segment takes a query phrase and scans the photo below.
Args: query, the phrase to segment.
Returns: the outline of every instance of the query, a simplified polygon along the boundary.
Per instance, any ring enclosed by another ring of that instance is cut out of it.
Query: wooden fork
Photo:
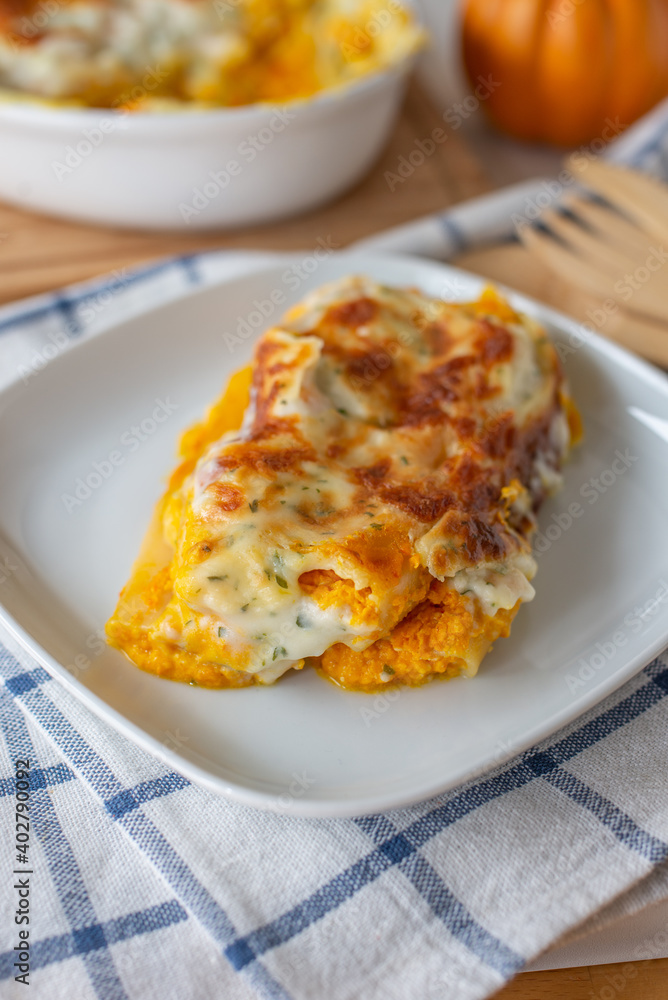
[[[668,324],[668,186],[648,176],[626,168],[575,155],[566,162],[568,168],[585,190],[569,192],[561,197],[554,206],[544,210],[536,224],[522,227],[519,234],[525,246],[543,260],[553,272],[577,288],[655,321]]]

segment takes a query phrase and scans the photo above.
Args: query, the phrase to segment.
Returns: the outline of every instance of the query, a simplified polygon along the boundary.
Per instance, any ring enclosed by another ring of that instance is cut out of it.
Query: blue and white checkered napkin
[[[485,777],[422,805],[384,815],[348,820],[309,821],[247,810],[191,785],[94,717],[6,636],[0,651],[0,711],[4,733],[0,751],[1,856],[0,997],[26,997],[20,974],[20,890],[15,887],[15,760],[31,760],[31,840],[30,995],[41,1000],[188,1000],[272,998],[304,1000],[472,1000],[490,995],[552,942],[583,924],[629,913],[668,895],[668,658],[662,656],[600,706],[551,739]],[[21,303],[0,311],[0,353],[4,382],[36,370],[70,338],[93,335],[106,324],[252,265],[256,255],[216,253],[181,259]],[[524,209],[527,188],[466,206],[373,242],[444,257],[475,241],[511,235],[510,216]],[[668,176],[668,105],[620,140],[614,154]]]

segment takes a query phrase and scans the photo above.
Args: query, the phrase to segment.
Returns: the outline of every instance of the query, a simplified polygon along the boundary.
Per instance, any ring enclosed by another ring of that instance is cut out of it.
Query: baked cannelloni
[[[533,598],[531,539],[540,502],[561,485],[560,467],[579,431],[579,418],[568,394],[556,352],[542,328],[489,290],[475,303],[457,304],[430,298],[416,290],[385,287],[363,277],[350,277],[315,291],[258,340],[252,367],[237,373],[204,421],[183,435],[181,461],[158,508],[143,551],[108,628],[109,639],[145,671],[210,687],[271,683],[291,668],[314,666],[346,688],[375,690],[388,683],[418,684],[435,676],[473,675],[495,638],[506,635],[521,603]]]

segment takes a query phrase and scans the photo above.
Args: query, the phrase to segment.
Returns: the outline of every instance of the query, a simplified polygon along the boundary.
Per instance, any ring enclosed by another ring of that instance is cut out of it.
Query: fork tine
[[[601,331],[632,351],[641,353],[657,364],[668,368],[668,327],[665,323],[657,322],[656,318],[632,313],[622,308],[607,317],[605,324]],[[592,301],[592,305],[596,308],[597,302]]]
[[[628,309],[655,317],[665,323],[668,318],[668,285],[649,281],[645,284],[635,283],[635,287],[626,282],[626,275],[618,273],[616,277],[612,276],[557,242],[552,236],[533,227],[525,226],[520,229],[520,236],[524,245],[542,259],[552,270],[569,283],[586,292],[607,299],[611,299]]]
[[[531,226],[523,226],[520,231],[520,237],[523,243],[528,249],[533,251],[560,276],[583,291],[606,298],[611,296],[613,282],[609,277],[556,241],[546,232]]]
[[[624,249],[631,248],[647,252],[648,247],[647,234],[637,226],[619,214],[611,208],[594,201],[573,194],[564,197],[562,201],[563,206],[573,212],[587,225],[596,230],[612,243],[617,244]]]
[[[601,194],[637,221],[656,239],[668,241],[668,186],[646,175],[618,166],[604,163],[599,160],[586,160],[580,156],[571,156],[567,162],[567,167],[587,186],[596,192]]]
[[[593,258],[592,263],[598,265],[616,278],[623,276],[625,272],[632,271],[646,259],[649,249],[647,243],[641,258],[637,259],[612,245],[603,235],[584,228],[574,219],[554,210],[544,210],[540,219],[551,231],[565,241],[585,259]]]

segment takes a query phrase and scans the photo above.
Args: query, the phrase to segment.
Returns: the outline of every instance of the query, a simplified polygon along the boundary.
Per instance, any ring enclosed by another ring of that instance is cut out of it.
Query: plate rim
[[[197,785],[244,806],[301,818],[348,818],[365,814],[375,814],[427,801],[505,765],[542,740],[547,739],[603,701],[635,676],[668,646],[668,619],[663,633],[612,675],[602,677],[596,686],[528,730],[508,748],[477,764],[459,769],[455,775],[440,781],[429,780],[417,785],[411,794],[386,792],[354,798],[291,798],[287,806],[281,796],[223,778],[163,744],[79,681],[18,622],[0,598],[0,620],[14,640],[44,668],[52,679],[58,682],[97,717],[147,752]],[[581,337],[580,347],[595,355],[600,355],[629,370],[642,381],[653,386],[668,400],[668,377],[657,367],[598,334],[591,328],[530,296],[449,263],[415,255],[353,249],[336,253],[334,259],[358,265],[364,260],[440,269],[446,275],[464,278],[482,287],[491,283],[510,297],[519,308],[563,331],[569,329]],[[111,336],[124,326],[186,300],[198,297],[232,282],[252,277],[260,279],[288,261],[302,259],[298,253],[278,253],[273,261],[196,288],[189,288],[171,299],[105,325],[86,338],[72,343],[49,363],[49,367],[67,365],[72,352],[85,350],[101,337]],[[4,406],[21,387],[19,376],[0,391],[0,422]]]

